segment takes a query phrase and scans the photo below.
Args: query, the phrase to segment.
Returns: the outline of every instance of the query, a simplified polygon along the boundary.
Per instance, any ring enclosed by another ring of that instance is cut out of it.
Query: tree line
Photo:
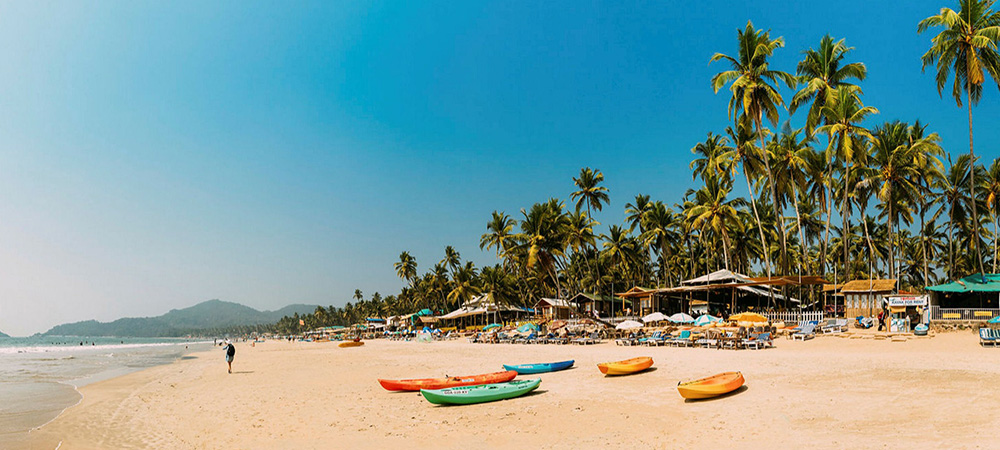
[[[700,184],[672,204],[640,194],[625,205],[624,223],[608,225],[606,233],[599,233],[592,213],[603,210],[611,198],[602,171],[586,167],[572,180],[576,190],[566,199],[552,198],[511,214],[494,210],[480,239],[480,250],[494,252],[500,263],[479,269],[448,245],[442,258],[421,275],[416,259],[405,250],[393,267],[406,286],[396,295],[364,297],[356,290],[353,304],[319,309],[303,318],[286,318],[277,324],[340,325],[428,308],[438,312],[450,310],[477,294],[488,293],[499,303],[530,307],[541,297],[565,298],[579,292],[610,295],[634,286],[667,287],[721,268],[754,276],[818,275],[841,282],[852,279],[897,278],[902,288],[919,290],[944,280],[976,273],[996,272],[1000,257],[1000,159],[984,164],[974,156],[972,112],[989,80],[1000,89],[1000,13],[993,10],[993,0],[959,0],[957,11],[947,8],[917,23],[917,33],[940,30],[921,59],[924,70],[932,70],[939,95],[951,84],[950,95],[969,117],[969,152],[954,158],[942,148],[940,136],[925,122],[876,121],[880,109],[864,103],[861,83],[868,77],[865,63],[849,61],[852,47],[828,34],[814,47],[804,50],[793,74],[771,66],[771,59],[786,43],[749,23],[737,33],[736,54],[715,53],[708,62],[726,67],[708,81],[717,94],[728,86],[730,124],[692,146],[691,177]],[[746,185],[746,197],[733,194],[737,184]],[[794,129],[790,119],[798,114],[805,125]],[[788,101],[782,93],[784,87],[792,92]]]

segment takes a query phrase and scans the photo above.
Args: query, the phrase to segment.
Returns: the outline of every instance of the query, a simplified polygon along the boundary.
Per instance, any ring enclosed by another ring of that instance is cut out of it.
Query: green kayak
[[[434,390],[419,390],[426,400],[435,404],[473,404],[507,399],[521,396],[537,388],[541,382],[541,378],[532,380],[520,380],[501,383],[459,387]]]

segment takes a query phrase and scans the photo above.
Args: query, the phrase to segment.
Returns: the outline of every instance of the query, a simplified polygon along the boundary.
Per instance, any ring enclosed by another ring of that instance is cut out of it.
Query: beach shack
[[[985,321],[1000,314],[1000,274],[975,274],[951,282],[925,288],[930,294],[929,302],[932,316],[930,320],[957,321]]]
[[[885,305],[884,298],[896,293],[896,279],[865,279],[849,281],[840,288],[840,292],[836,295],[843,298],[846,317],[852,318],[857,316],[872,317],[877,315],[879,310]]]
[[[541,316],[545,319],[568,319],[571,317],[573,309],[572,305],[569,301],[562,299],[541,298],[535,303],[534,308],[537,314]]]
[[[656,312],[665,312],[662,307],[661,301],[665,298],[662,294],[658,296],[657,294],[662,292],[657,289],[636,286],[625,292],[616,294],[620,298],[630,300],[632,305],[637,306],[636,314],[642,316]]]
[[[612,316],[612,312],[619,315],[623,314],[624,309],[633,307],[631,301],[620,298],[603,295],[586,293],[579,293],[569,299],[568,302],[573,305],[584,315],[592,317],[608,317]]]
[[[928,296],[919,296],[911,295],[909,296],[889,296],[885,298],[889,316],[887,320],[888,331],[893,332],[911,332],[914,326],[926,321],[926,317],[924,314],[928,305]]]

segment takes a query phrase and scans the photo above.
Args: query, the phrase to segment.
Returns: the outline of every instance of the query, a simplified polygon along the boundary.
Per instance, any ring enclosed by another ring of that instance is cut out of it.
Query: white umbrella
[[[683,313],[676,313],[668,318],[671,322],[678,323],[691,323],[695,321],[693,317],[687,314]]]
[[[707,325],[711,323],[719,322],[721,319],[712,316],[707,314],[705,314],[700,316],[695,320],[694,324],[697,326],[703,326]]]
[[[642,322],[646,323],[653,322],[668,320],[668,317],[660,312],[655,312],[641,318]]]
[[[616,329],[620,330],[633,329],[642,328],[643,324],[639,322],[630,320],[627,320],[620,323],[616,326]]]

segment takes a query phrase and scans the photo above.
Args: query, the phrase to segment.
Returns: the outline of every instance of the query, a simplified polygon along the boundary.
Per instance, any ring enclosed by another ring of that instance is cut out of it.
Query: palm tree
[[[738,217],[738,208],[743,205],[743,199],[726,200],[732,186],[732,181],[709,178],[704,187],[695,193],[695,206],[686,212],[687,216],[692,222],[692,226],[700,230],[702,234],[715,236],[721,242],[726,270],[730,267],[729,249],[731,245],[729,230],[734,229],[739,229],[741,223]]]
[[[563,213],[563,205],[558,199],[551,199],[547,202],[534,204],[529,211],[521,210],[524,217],[521,223],[521,233],[519,246],[526,255],[525,264],[527,269],[533,269],[550,277],[556,289],[557,297],[561,298],[562,293],[558,275],[556,271],[557,259],[563,256],[567,240],[567,218]]]
[[[480,239],[480,249],[494,249],[498,258],[504,257],[506,260],[506,254],[514,244],[514,234],[512,234],[513,228],[516,222],[506,214],[502,212],[493,211],[491,219],[487,224],[487,228],[488,232],[482,235]]]
[[[578,177],[573,178],[574,183],[578,190],[571,193],[571,199],[576,201],[576,209],[579,211],[585,202],[587,206],[587,217],[593,221],[592,212],[593,208],[601,212],[603,205],[609,202],[608,188],[598,185],[605,180],[603,173],[599,170],[594,170],[589,167],[582,168]],[[597,273],[597,278],[600,279],[600,270],[598,264]],[[596,243],[594,249],[596,252]],[[600,223],[594,222],[595,225]]]
[[[806,135],[810,137],[823,118],[822,109],[834,90],[842,86],[855,86],[845,81],[852,78],[862,81],[866,78],[867,72],[864,63],[856,63],[842,64],[845,57],[853,48],[845,45],[843,39],[836,41],[827,34],[821,40],[818,50],[810,49],[803,52],[805,58],[797,64],[797,73],[799,80],[804,86],[794,95],[789,104],[789,114],[794,114],[797,109],[807,103],[812,102],[806,120]]]
[[[932,222],[936,221],[937,217],[946,211],[948,215],[948,236],[947,234],[949,262],[947,273],[948,278],[954,278],[955,274],[954,241],[954,228],[956,223],[966,223],[966,209],[969,199],[966,192],[962,187],[967,185],[969,175],[971,171],[969,155],[962,155],[953,163],[949,160],[949,166],[945,176],[939,180],[939,190],[935,195],[935,200],[941,205],[932,218]]]
[[[776,185],[779,195],[780,209],[784,210],[786,200],[791,198],[796,216],[796,229],[799,235],[800,245],[804,246],[805,242],[799,205],[798,193],[804,190],[806,185],[806,172],[809,155],[812,151],[808,135],[798,138],[804,129],[792,130],[790,124],[786,122],[780,135],[775,136],[770,147],[770,158],[775,160],[774,170],[777,177]],[[799,258],[800,263],[799,267],[800,273],[805,262],[804,258]]]
[[[918,34],[932,27],[945,27],[942,31],[932,39],[932,46],[921,58],[923,69],[936,64],[936,85],[940,96],[953,69],[954,75],[952,94],[958,106],[962,107],[962,93],[966,93],[966,105],[968,109],[970,170],[976,165],[973,143],[972,106],[978,102],[982,93],[982,85],[986,80],[984,72],[988,72],[1000,90],[1000,54],[997,47],[1000,42],[1000,12],[994,12],[991,8],[995,0],[959,0],[959,12],[943,7],[938,14],[924,19],[918,25]],[[981,253],[979,247],[979,225],[976,202],[972,202],[974,241],[980,273],[984,273]],[[970,172],[969,184],[971,197],[975,199],[975,174]]]
[[[472,262],[468,261],[464,267],[460,267],[454,274],[454,287],[448,294],[447,299],[451,302],[456,305],[468,300],[475,295],[479,295],[482,291],[478,284],[476,270]]]
[[[452,246],[448,245],[445,249],[445,257],[439,262],[450,268],[453,276],[461,263],[460,258],[460,253],[453,248]]]
[[[678,222],[673,212],[660,201],[656,201],[652,204],[644,218],[644,231],[639,238],[645,245],[659,250],[660,254],[661,271],[667,271],[666,277],[669,285],[673,287],[670,269],[669,254],[671,250],[671,243],[680,239],[676,230]]]
[[[897,120],[877,126],[873,132],[871,161],[873,173],[870,179],[875,185],[876,197],[880,202],[886,218],[886,222],[889,232],[889,278],[896,278],[895,259],[894,225],[903,208],[914,203],[921,190],[917,183],[921,174],[917,153],[921,151],[910,143],[910,126]]]
[[[398,277],[405,281],[409,282],[410,286],[412,287],[415,281],[417,274],[417,265],[416,261],[407,251],[403,251],[399,257],[399,262],[395,263],[394,266]]]
[[[718,52],[710,59],[710,63],[722,59],[730,62],[732,69],[718,73],[711,80],[713,89],[717,93],[721,87],[728,83],[732,82],[730,89],[732,94],[729,104],[730,117],[734,119],[740,114],[750,118],[756,127],[761,150],[765,148],[762,122],[764,117],[774,125],[778,120],[778,108],[784,106],[784,102],[776,87],[769,83],[776,84],[780,81],[785,83],[789,89],[794,89],[797,81],[795,77],[785,72],[770,69],[768,59],[777,48],[784,46],[783,38],[771,39],[768,31],[756,31],[749,20],[746,29],[738,32],[738,59]],[[781,214],[778,208],[777,193],[772,176],[768,155],[763,151],[763,158],[767,182],[770,188],[775,217],[780,218]],[[784,254],[787,244],[783,227],[778,227]],[[782,264],[782,270],[787,270],[787,259]]]
[[[634,231],[637,226],[642,230],[642,220],[644,215],[649,209],[651,205],[650,200],[650,196],[647,195],[637,194],[633,203],[628,203],[625,205],[626,221],[629,225],[630,231]]]
[[[360,301],[364,298],[361,290],[360,289],[356,289],[354,292],[353,297],[356,301]]]
[[[726,131],[735,147],[727,147],[729,151],[724,151],[719,158],[727,162],[722,163],[735,173],[736,167],[741,166],[747,185],[748,192],[762,247],[766,247],[763,223],[756,205],[756,192],[750,180],[750,173],[758,166],[757,161],[761,160],[761,152],[753,143],[758,133],[753,130],[749,120],[744,116],[733,126],[727,127]],[[771,267],[769,253],[763,252],[765,268],[770,277]]]
[[[998,224],[997,213],[1000,208],[1000,158],[993,161],[986,173],[986,204],[991,213],[991,217],[994,227],[993,237],[994,245],[992,273],[997,273],[997,265],[1000,258],[1000,249],[998,245],[1000,234],[1000,230],[998,230]]]
[[[843,180],[850,180],[850,172],[852,165],[867,156],[867,140],[872,138],[870,132],[859,124],[868,116],[879,112],[876,108],[863,105],[857,94],[856,89],[845,86],[838,89],[828,98],[827,103],[822,109],[826,125],[819,127],[818,131],[828,133],[829,143],[827,150],[829,162],[831,155],[837,155],[842,162],[844,171]],[[849,230],[848,196],[852,185],[845,182],[842,186],[843,192],[843,199],[841,212],[844,230]],[[844,265],[846,270],[848,263],[849,242],[845,242],[843,246]],[[849,239],[849,234],[844,234],[845,238]]]
[[[576,208],[580,209],[585,202],[587,206],[588,216],[592,218],[592,210],[601,211],[604,204],[609,203],[608,188],[599,185],[604,179],[604,175],[599,171],[587,167],[581,169],[579,177],[572,178],[578,189],[571,194],[571,199],[576,201]]]
[[[726,136],[719,135],[709,132],[706,140],[695,145],[690,151],[697,156],[690,164],[692,171],[692,180],[700,176],[703,180],[709,177],[715,177],[728,175],[730,171],[730,166],[734,161],[725,157],[732,149],[729,145],[729,141]]]
[[[926,126],[918,120],[912,126],[908,127],[909,145],[917,150],[913,155],[915,158],[914,162],[918,169],[917,184],[920,192],[916,200],[920,222],[920,230],[925,230],[925,218],[927,210],[931,203],[932,188],[938,185],[938,181],[942,176],[943,166],[939,158],[943,157],[944,151],[940,145],[941,138],[935,133],[926,134]],[[923,262],[923,280],[930,280],[928,258],[928,242],[925,238],[925,233],[921,232],[915,237],[919,241]]]

